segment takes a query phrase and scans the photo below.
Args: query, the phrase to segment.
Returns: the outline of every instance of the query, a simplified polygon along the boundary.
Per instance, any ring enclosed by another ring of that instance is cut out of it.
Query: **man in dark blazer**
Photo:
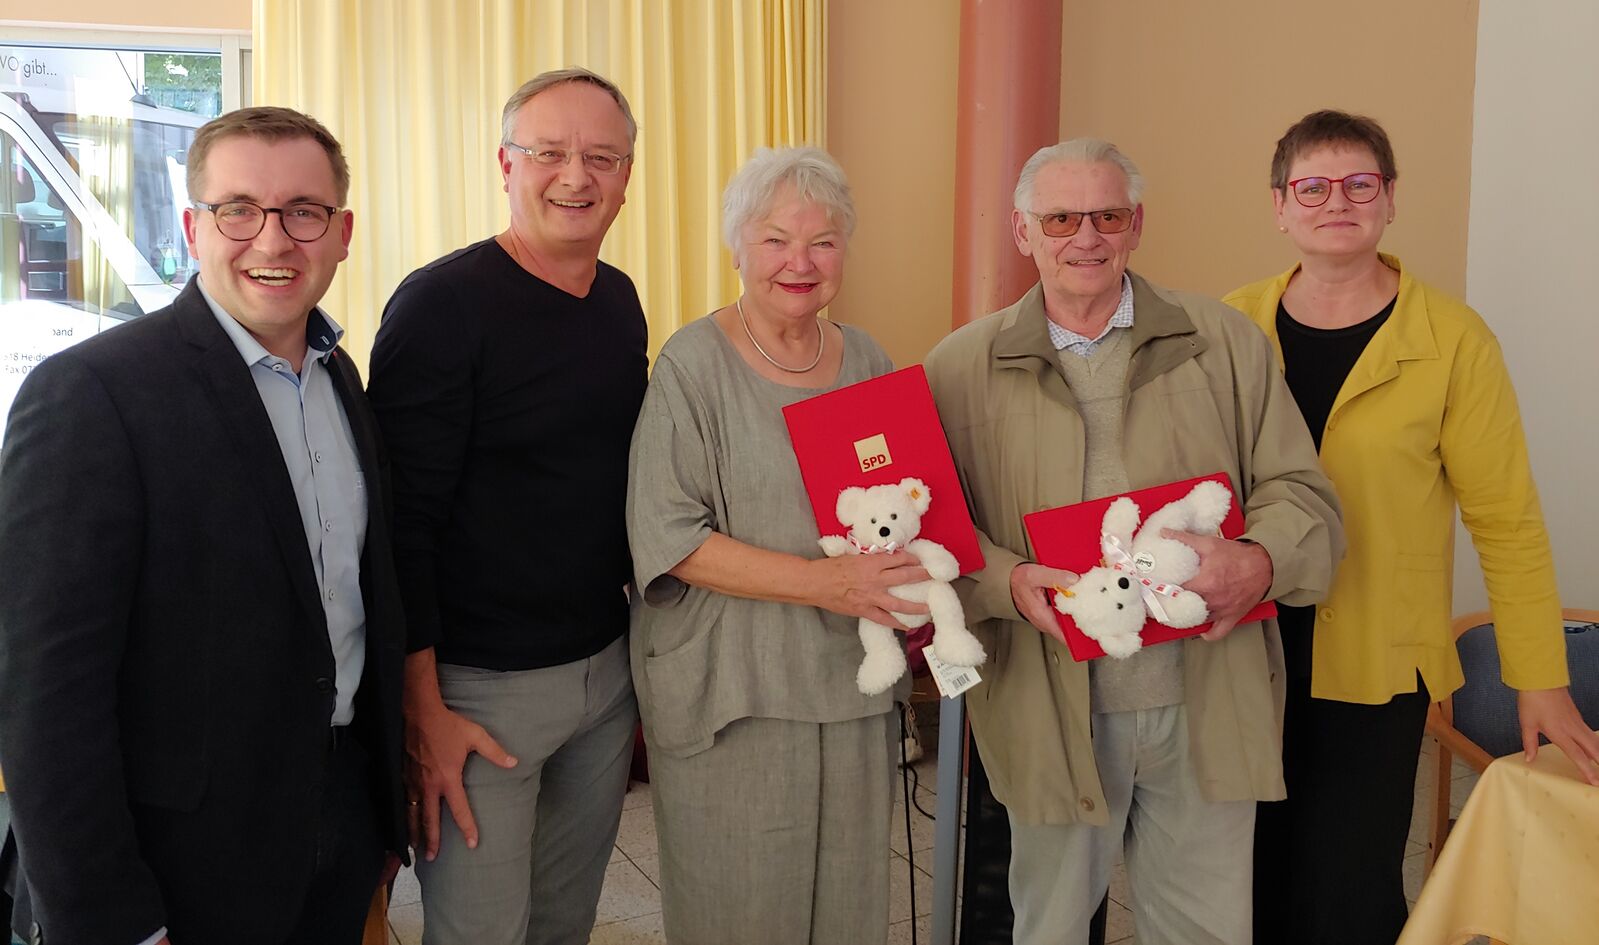
[[[169,307],[71,347],[33,369],[13,405],[0,459],[0,755],[12,805],[14,833],[32,914],[47,945],[355,943],[389,851],[404,850],[399,704],[404,634],[388,534],[387,487],[374,424],[350,358],[335,344],[342,331],[316,307],[349,245],[348,170],[337,141],[316,120],[286,108],[253,108],[227,114],[201,128],[189,153],[185,233],[201,271]]]

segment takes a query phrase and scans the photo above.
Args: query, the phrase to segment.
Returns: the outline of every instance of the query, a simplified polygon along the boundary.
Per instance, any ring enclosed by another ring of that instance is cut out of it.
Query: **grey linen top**
[[[640,710],[651,749],[685,757],[710,747],[717,732],[731,721],[751,717],[817,722],[843,721],[880,714],[893,708],[894,691],[868,697],[857,691],[854,675],[864,654],[857,634],[858,620],[811,607],[735,597],[688,585],[667,573],[716,531],[750,545],[812,559],[821,558],[818,531],[781,411],[784,406],[889,372],[893,365],[884,351],[863,332],[843,324],[844,358],[836,382],[826,389],[788,387],[760,377],[746,363],[711,317],[684,326],[667,341],[657,359],[635,430],[630,457],[627,522],[636,580],[631,615],[631,657]]]

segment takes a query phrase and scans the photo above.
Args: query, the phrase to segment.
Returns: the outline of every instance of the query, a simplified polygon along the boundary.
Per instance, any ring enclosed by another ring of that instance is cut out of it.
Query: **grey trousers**
[[[655,753],[650,760],[660,858],[665,933],[670,945],[881,945],[886,941],[889,909],[889,842],[898,718],[895,712],[839,723],[811,723],[755,718],[735,721],[718,733],[712,747],[685,759]]]
[[[504,672],[441,664],[437,669],[444,701],[452,709],[480,724],[520,763],[504,770],[473,754],[463,772],[468,799],[479,828],[479,847],[470,850],[445,807],[439,855],[433,862],[417,861],[424,913],[423,945],[585,945],[589,940],[609,858],[615,842],[627,780],[637,712],[630,676],[625,637],[589,659],[537,670]]]
[[[1015,915],[1014,945],[1087,945],[1089,923],[1107,889],[1118,849],[1124,848],[1138,945],[1250,945],[1252,938],[1252,877],[1254,801],[1208,802],[1201,797],[1189,758],[1189,741],[1185,706],[1179,705],[1144,710],[1093,715],[1093,738],[1096,760],[1109,809],[1109,825],[1028,825],[1011,818],[1012,848],[1009,882]]]

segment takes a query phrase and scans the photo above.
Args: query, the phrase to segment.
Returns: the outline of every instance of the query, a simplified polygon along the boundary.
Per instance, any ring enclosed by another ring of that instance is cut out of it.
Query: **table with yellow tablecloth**
[[[1555,746],[1544,745],[1531,765],[1519,754],[1494,761],[1480,777],[1423,888],[1397,945],[1456,945],[1475,935],[1486,935],[1510,945],[1594,945],[1599,942],[1599,788],[1584,782],[1574,763]]]

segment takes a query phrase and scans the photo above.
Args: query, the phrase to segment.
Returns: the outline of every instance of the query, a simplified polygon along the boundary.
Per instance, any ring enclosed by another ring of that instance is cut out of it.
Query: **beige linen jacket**
[[[991,655],[983,684],[968,693],[970,716],[995,796],[1024,824],[1106,823],[1108,815],[1091,745],[1088,666],[1025,622],[1016,610],[1009,591],[1009,571],[1032,555],[1021,517],[1027,513],[1083,501],[1084,425],[1047,333],[1041,286],[1036,285],[1018,303],[953,332],[927,357],[926,370],[986,555],[986,568],[958,582],[969,622]],[[1135,313],[1123,434],[1125,468],[1134,489],[1225,470],[1243,499],[1247,537],[1267,549],[1275,570],[1268,597],[1292,604],[1312,604],[1325,596],[1344,545],[1338,501],[1318,462],[1312,439],[1274,361],[1268,338],[1243,315],[1218,301],[1162,289],[1132,274]],[[1166,645],[1184,646],[1185,695],[1194,768],[1202,793],[1209,801],[1282,799],[1281,724],[1284,693],[1283,662],[1276,620],[1240,626],[1220,642],[1191,639]]]

